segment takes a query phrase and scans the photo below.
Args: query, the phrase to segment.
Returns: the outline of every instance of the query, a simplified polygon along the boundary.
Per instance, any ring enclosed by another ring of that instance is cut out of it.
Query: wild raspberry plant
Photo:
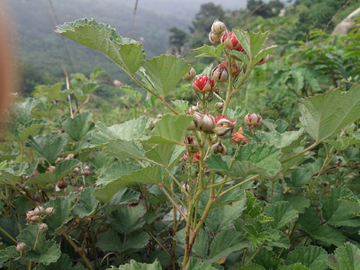
[[[4,216],[0,221],[0,235],[7,248],[0,251],[0,258],[10,259],[5,267],[53,269],[80,263],[90,269],[102,269],[104,261],[114,269],[159,269],[168,267],[174,269],[291,269],[324,269],[357,268],[357,235],[360,228],[358,189],[359,152],[354,146],[360,143],[359,134],[353,122],[359,120],[360,92],[357,86],[345,93],[336,90],[300,101],[301,130],[289,131],[286,121],[267,119],[258,112],[245,113],[239,107],[231,108],[232,103],[256,66],[265,63],[275,46],[262,49],[269,33],[236,30],[228,31],[223,23],[215,21],[208,38],[218,47],[204,45],[194,50],[201,57],[214,57],[215,69],[208,68],[198,75],[183,58],[165,55],[145,60],[141,43],[122,37],[107,25],[84,19],[58,26],[58,32],[88,47],[99,50],[111,59],[141,86],[153,95],[170,112],[156,117],[144,116],[108,127],[101,123],[94,124],[91,119],[92,114],[83,109],[92,91],[96,89],[95,70],[88,81],[82,74],[73,74],[73,80],[68,79],[65,91],[60,83],[50,88],[42,86],[28,99],[13,110],[14,119],[7,145],[14,144],[20,153],[16,159],[11,149],[1,148],[8,154],[0,165],[1,196],[8,209],[3,208]],[[198,100],[197,104],[189,106],[187,102],[179,100],[170,103],[165,97],[181,79],[187,80]],[[81,261],[70,253],[61,255],[60,246],[67,243],[79,254]],[[130,86],[122,89],[137,100],[136,94]],[[26,209],[19,207],[20,198],[31,206]],[[5,224],[17,224],[18,230],[13,230]],[[352,255],[350,260],[343,259],[345,253]]]

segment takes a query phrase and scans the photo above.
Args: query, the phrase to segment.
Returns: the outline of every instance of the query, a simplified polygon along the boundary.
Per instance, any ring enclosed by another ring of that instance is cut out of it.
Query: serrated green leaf
[[[175,105],[175,110],[181,113],[183,113],[189,109],[188,101],[186,100],[175,100],[170,102]]]
[[[120,139],[130,141],[140,139],[144,137],[144,133],[148,130],[152,122],[152,119],[148,117],[143,116],[136,119],[130,120],[121,124],[110,126],[112,127],[106,127],[103,123],[98,123],[96,126],[99,132],[92,135],[91,139],[91,143],[90,147],[99,146],[97,145],[105,144],[112,140]]]
[[[27,180],[26,183],[27,186],[36,185],[45,185],[51,183],[55,184],[56,182],[56,180],[55,173],[43,173]]]
[[[150,78],[154,90],[157,94],[163,98],[168,94],[181,79],[190,69],[191,67],[184,59],[170,55],[161,55],[161,56],[146,60],[142,62],[142,66],[144,67],[146,75]]]
[[[162,269],[160,263],[156,261],[152,264],[139,263],[134,260],[130,260],[130,264],[127,264],[119,266],[119,268],[112,266],[111,270],[160,270]]]
[[[354,144],[360,143],[359,142],[359,140],[355,138],[351,138],[343,136],[339,136],[337,139],[337,141],[333,140],[326,140],[326,143],[330,144],[332,146],[338,151],[340,151],[345,149]]]
[[[221,55],[223,51],[225,44],[226,43],[223,43],[216,47],[207,45],[206,44],[203,46],[192,50],[192,52],[201,53],[201,54],[196,56],[195,58],[204,57],[212,57],[219,58]]]
[[[290,131],[282,133],[279,133],[275,131],[270,133],[264,132],[257,132],[256,135],[260,138],[262,142],[266,142],[271,145],[275,145],[278,148],[283,148],[287,146],[291,145],[292,142],[296,140],[304,133],[304,129],[301,129],[297,131]]]
[[[123,188],[117,192],[111,200],[110,200],[106,209],[106,213],[108,214],[117,209],[122,205],[127,204],[130,202],[135,202],[139,201],[140,197],[140,193],[131,189],[125,188]]]
[[[182,143],[182,140],[187,128],[193,119],[193,116],[181,115],[173,116],[175,115],[165,115],[157,122],[149,140],[146,142],[157,143],[180,144]]]
[[[129,175],[123,175],[118,179],[107,184],[106,187],[96,189],[93,194],[97,197],[98,200],[102,202],[106,202],[110,200],[120,189],[124,187],[133,185],[137,183],[149,183],[158,184],[162,182],[162,172],[157,165],[152,167],[146,167],[141,170],[133,172]]]
[[[145,151],[141,143],[140,142],[117,139],[118,140],[113,140],[109,142],[103,150],[103,151],[106,155],[113,156],[117,158],[122,161],[124,161],[128,158],[140,159],[146,157],[144,156],[145,152]]]
[[[24,127],[25,128],[20,131],[19,130],[18,136],[19,140],[23,142],[30,136],[36,136],[45,125],[47,125],[47,122],[43,120],[39,119],[35,119],[37,120],[31,120],[26,123]]]
[[[265,49],[262,49],[255,57],[252,63],[252,66],[254,66],[269,54],[276,48],[277,48],[277,45],[273,45]]]
[[[145,207],[141,204],[136,205],[138,206],[133,207],[124,205],[114,211],[110,214],[109,213],[108,219],[112,225],[114,229],[118,231],[123,234],[128,234],[140,228],[145,222],[146,221],[141,218],[144,216],[145,212]]]
[[[0,184],[5,185],[16,185],[17,182],[21,180],[21,176],[25,174],[26,172],[27,167],[28,169],[29,164],[25,163],[23,163],[18,166],[7,168],[4,170],[0,170]]]
[[[271,175],[267,172],[265,168],[260,167],[249,161],[235,161],[230,171],[228,168],[230,164],[230,160],[229,157],[223,157],[219,155],[212,155],[205,160],[205,164],[211,169],[226,175],[240,177],[245,177],[250,175],[259,174],[259,178],[271,178]]]
[[[4,217],[0,219],[0,226],[6,233],[0,230],[0,235],[2,243],[6,245],[7,246],[16,245],[16,242],[13,240],[17,240],[16,239],[19,234],[19,229],[18,225],[14,226],[14,224],[18,224],[15,216],[14,215],[12,216]],[[23,219],[22,218],[20,219],[21,223],[21,227],[24,227],[25,223]],[[9,237],[10,235],[12,239]]]
[[[40,250],[36,249],[35,251],[31,250],[26,253],[26,258],[35,262],[44,264],[45,265],[56,262],[61,255],[61,253],[59,245],[53,240],[49,241],[46,241],[44,245],[42,245]]]
[[[95,188],[93,187],[86,187],[80,194],[79,199],[76,205],[73,209],[72,211],[74,215],[76,215],[80,218],[84,218],[84,217],[92,215],[96,210],[99,204],[99,202],[94,195],[92,195],[93,192]]]
[[[233,120],[235,121],[236,119],[240,117],[244,114],[244,110],[243,110],[238,106],[236,106],[235,109],[227,109],[226,113],[226,117],[228,117]]]
[[[339,90],[333,90],[326,93],[309,98],[306,98],[300,101],[299,108],[302,115],[300,120],[306,130],[310,135],[318,143],[324,140],[360,118],[358,111],[360,110],[360,87],[355,86],[346,92],[342,92]]]
[[[279,196],[274,196],[270,201],[270,203],[275,203],[279,201],[286,201],[297,211],[301,213],[304,213],[306,208],[310,206],[310,200],[305,198],[306,197],[302,194],[281,193]]]
[[[15,246],[12,246],[8,247],[6,249],[0,250],[0,258],[5,258],[18,260],[19,259],[22,257],[22,254],[17,251]]]
[[[27,121],[29,121],[32,111],[32,110],[36,105],[38,102],[37,100],[29,98],[27,98],[25,102],[18,104],[15,105],[13,111],[17,122],[18,122],[23,125],[25,125]]]
[[[360,268],[360,249],[354,245],[350,243],[346,243],[345,245],[340,247],[335,250],[334,254],[330,255],[329,256],[326,262],[331,269],[336,270],[342,270],[344,269],[355,270]]]
[[[327,266],[325,262],[327,258],[328,254],[327,253],[323,248],[314,246],[308,246],[306,247],[300,247],[299,249],[291,251],[288,255],[286,260],[288,265],[289,264],[294,264],[298,262],[302,264],[312,270],[324,270],[328,267]]]
[[[75,141],[79,141],[87,135],[89,131],[93,128],[94,124],[91,122],[92,114],[88,112],[84,112],[84,113],[77,114],[74,118],[69,118],[65,121],[62,123],[63,128],[68,135]]]
[[[139,249],[143,247],[148,243],[149,239],[149,235],[144,231],[135,233],[130,235],[128,235],[126,239],[121,235],[117,232],[113,230],[108,230],[102,234],[96,244],[96,246],[100,248],[103,252],[110,251],[114,251],[118,253],[130,250],[131,249]]]
[[[124,38],[119,35],[116,30],[105,24],[98,23],[93,19],[89,20],[85,18],[71,22],[58,26],[56,32],[61,34],[83,45],[101,52],[108,57],[129,74],[133,74],[141,67],[141,62],[144,58],[144,56],[142,44],[128,38]]]
[[[274,221],[270,222],[271,227],[277,229],[279,229],[286,225],[287,223],[295,221],[298,217],[298,212],[291,206],[289,202],[288,202],[281,201],[274,204],[269,205],[265,208],[265,212],[266,216],[273,217]]]
[[[344,197],[351,196],[355,197],[351,191],[346,188],[340,187],[338,188],[333,188],[327,197],[324,193],[321,198],[322,204],[323,217],[330,225],[337,226],[343,226],[360,227],[360,219],[355,212],[340,200],[340,199]]]
[[[208,218],[205,221],[206,226],[214,233],[218,233],[224,230],[232,228],[235,221],[241,214],[242,212],[246,207],[246,200],[244,197],[243,200],[242,200],[232,203],[232,205],[227,205],[223,207],[215,209],[208,214]]]
[[[109,167],[115,162],[115,158],[113,157],[107,156],[102,152],[96,152],[94,155],[94,157],[88,161],[97,169],[100,169],[104,167]]]
[[[67,142],[65,138],[61,136],[60,136],[56,133],[49,133],[51,134],[42,135],[38,135],[34,137],[30,137],[27,146],[31,147],[36,151],[50,163],[54,163],[57,159],[63,152]]]
[[[65,84],[63,83],[58,83],[48,87],[45,85],[40,85],[36,87],[36,91],[33,93],[37,96],[41,96],[37,94],[40,92],[42,97],[43,96],[44,96],[48,98],[50,100],[59,100],[60,95],[62,86]]]
[[[130,175],[132,172],[141,170],[143,168],[138,164],[136,164],[125,162],[121,163],[114,163],[111,167],[107,169],[99,176],[97,182],[96,180],[96,185],[105,185],[120,178],[121,176],[126,175]]]
[[[269,31],[268,31],[264,33],[260,30],[257,34],[249,30],[246,31],[242,30],[233,29],[233,33],[236,37],[241,45],[242,46],[249,57],[251,59],[253,58],[261,51],[269,33]]]
[[[36,241],[38,233],[38,225],[30,225],[21,231],[17,238],[18,242],[22,242],[26,243],[27,247],[27,250],[31,250],[34,248]],[[45,243],[44,233],[41,233],[39,234],[38,243],[36,247],[36,251],[40,251],[42,247]]]
[[[310,269],[300,263],[296,263],[291,265],[285,266],[283,266],[278,269],[280,270],[308,270]]]
[[[57,181],[61,180],[64,177],[74,170],[74,169],[80,165],[81,165],[81,162],[75,159],[71,159],[69,160],[65,160],[60,162],[56,165],[55,172],[55,176]]]
[[[237,155],[235,160],[242,161],[249,161],[255,164],[260,167],[265,168],[267,172],[274,176],[279,172],[281,168],[281,163],[278,161],[281,155],[281,151],[274,146],[270,146],[266,144],[260,145],[253,143],[249,143],[245,145],[240,147]]]
[[[229,54],[233,56],[237,59],[239,59],[243,62],[248,65],[249,64],[249,60],[247,56],[241,52],[236,50],[232,50]]]
[[[134,100],[136,101],[140,101],[142,96],[139,92],[135,91],[131,86],[122,86],[120,89],[122,90]]]
[[[73,194],[65,198],[57,198],[53,200],[48,201],[44,206],[44,210],[45,209],[49,207],[54,207],[54,215],[45,217],[44,221],[48,226],[49,230],[56,233],[57,232],[69,221],[74,217],[71,214],[72,209],[76,206],[74,202],[78,195],[77,194]]]
[[[208,258],[207,262],[213,263],[226,258],[232,253],[240,250],[247,247],[248,246],[248,242],[247,241],[241,234],[237,232],[233,232],[229,230],[228,230],[220,232],[216,237],[215,235],[215,237],[211,243],[210,248],[209,260]]]
[[[37,270],[74,270],[78,268],[71,268],[73,264],[73,263],[68,254],[62,254],[60,258],[57,261],[46,266],[44,265],[39,265],[41,266],[37,267]]]
[[[260,249],[260,250],[257,254],[254,259],[254,262],[262,266],[267,270],[274,270],[280,268],[284,263],[282,259],[277,257],[277,255],[272,251],[264,247]]]
[[[187,265],[186,266],[185,270],[215,270],[218,268],[212,267],[210,263],[201,261],[195,258],[191,257],[189,260]]]
[[[337,246],[341,246],[346,240],[341,231],[335,228],[325,224],[320,226],[320,221],[318,216],[315,211],[311,208],[307,208],[304,213],[299,215],[298,221],[304,231],[310,234],[314,238],[329,244],[333,244]]]

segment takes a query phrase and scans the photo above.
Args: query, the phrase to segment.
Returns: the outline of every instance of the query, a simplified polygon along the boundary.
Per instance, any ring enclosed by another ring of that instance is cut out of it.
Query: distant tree
[[[182,49],[181,48],[185,43],[187,39],[188,34],[184,31],[176,27],[173,27],[168,29],[169,33],[170,31],[169,41],[170,45],[177,47],[178,50]]]
[[[209,44],[208,38],[208,34],[210,31],[211,26],[214,20],[217,19],[226,23],[225,12],[221,5],[216,5],[213,2],[207,3],[201,5],[200,10],[196,15],[192,22],[192,26],[188,28],[192,34],[192,47],[196,47],[201,44],[205,43]]]
[[[264,18],[268,18],[273,17],[278,15],[280,11],[284,6],[284,4],[279,0],[272,0],[267,3],[265,3],[261,0],[248,0],[247,3],[247,8],[249,11],[253,11],[254,9],[258,8],[254,13],[256,15],[262,16]],[[259,9],[258,7],[261,5],[262,5]]]

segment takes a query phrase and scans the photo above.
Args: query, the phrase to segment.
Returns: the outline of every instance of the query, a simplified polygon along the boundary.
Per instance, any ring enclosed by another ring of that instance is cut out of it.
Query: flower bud
[[[40,206],[37,206],[34,210],[34,214],[38,216],[42,216],[40,215],[44,214],[44,208]]]
[[[193,105],[193,106],[190,107],[188,111],[189,114],[192,115],[196,112],[199,112],[199,108],[198,107]]]
[[[234,128],[236,124],[236,120],[234,121],[229,118],[222,116],[218,116],[214,119],[216,120],[216,125],[214,129],[214,133],[218,135],[219,138],[225,138],[230,137]]]
[[[23,242],[18,242],[20,243],[17,243],[16,249],[18,252],[23,251],[25,251],[27,248],[27,244]]]
[[[200,161],[200,151],[194,154],[193,155],[192,162],[195,162]],[[187,154],[187,158],[191,156],[188,152]]]
[[[69,160],[74,159],[74,153],[73,155],[72,153],[68,155],[65,159],[65,160]]]
[[[236,49],[240,47],[241,47],[241,45],[234,34],[232,33],[234,32],[228,32],[223,35],[221,39],[221,43],[225,43],[225,47],[230,50]]]
[[[49,207],[45,209],[45,213],[50,216],[52,216],[54,213],[54,207]]]
[[[47,168],[46,171],[48,173],[54,173],[55,171],[55,167],[53,166],[51,166]]]
[[[39,218],[39,216],[35,215],[34,216],[30,216],[26,219],[29,224],[36,224],[38,222]]]
[[[60,180],[57,184],[57,186],[59,189],[63,189],[67,187],[68,185],[68,184],[65,180]]]
[[[268,61],[269,57],[269,53],[266,57],[261,59],[257,64],[258,65],[262,65],[264,64]]]
[[[151,126],[152,124],[152,128],[154,128],[156,123],[162,118],[162,114],[158,114],[156,118],[153,120]]]
[[[48,228],[48,225],[46,223],[42,223],[38,225],[38,231],[42,232],[44,232],[42,233],[47,232]]]
[[[183,80],[190,81],[194,79],[196,75],[196,71],[192,68],[191,67],[190,71],[185,74],[182,78]]]
[[[220,64],[212,70],[211,75],[212,79],[216,82],[224,82],[228,81],[229,77],[229,73],[227,69],[224,65]]]
[[[237,66],[234,60],[232,63],[232,66],[231,71],[232,77],[236,77],[239,73],[240,71],[240,67]],[[229,62],[227,61],[225,61],[222,63],[218,65],[221,66],[225,68],[228,68],[229,66]]]
[[[213,23],[211,27],[211,32],[215,34],[219,34],[223,33],[226,29],[226,25],[222,22],[216,19]]]
[[[202,93],[207,92],[208,92],[211,90],[215,83],[213,79],[209,79],[206,75],[202,75],[192,81],[192,87],[194,90],[194,91]]]
[[[210,32],[209,33],[209,40],[212,44],[216,45],[221,44],[221,36],[222,38],[221,34],[217,34]]]
[[[213,154],[219,154],[223,155],[226,154],[227,149],[226,148],[221,142],[220,140],[219,142],[218,142],[211,146],[210,151]]]
[[[81,174],[85,176],[87,176],[91,175],[91,171],[90,171],[88,166],[86,166],[85,165],[84,170],[81,171]]]
[[[197,104],[198,109],[201,110],[203,109],[203,105],[201,101],[198,101]]]
[[[215,104],[215,108],[217,112],[221,113],[223,109],[224,105],[224,103],[222,102],[218,102]]]
[[[250,142],[243,134],[243,130],[241,126],[237,132],[233,132],[231,136],[231,140],[236,143],[244,144]]]
[[[64,160],[63,158],[58,158],[55,162],[56,165]]]
[[[256,113],[250,114],[250,113],[245,116],[244,121],[245,125],[249,127],[259,127],[261,123],[262,119],[262,117],[258,114],[254,114]]]
[[[185,136],[184,143],[189,145],[191,146],[187,146],[187,149],[189,153],[195,153],[199,151],[199,149],[196,145],[197,143],[195,139],[191,136],[187,136],[186,138]]]
[[[195,118],[190,124],[187,129],[188,130],[198,130],[203,123],[203,120],[201,114],[197,112],[196,111],[193,115],[195,116]]]
[[[204,114],[206,115],[202,115],[202,119],[203,123],[202,124],[199,128],[199,130],[204,131],[212,131],[214,128],[216,123],[215,122],[215,118],[212,116],[208,114]]]
[[[189,185],[186,181],[182,186],[186,191],[187,192],[189,192]]]

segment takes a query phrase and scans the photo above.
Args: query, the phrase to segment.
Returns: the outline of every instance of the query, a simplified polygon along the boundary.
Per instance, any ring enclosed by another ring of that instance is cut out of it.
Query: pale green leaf
[[[63,152],[67,142],[65,138],[61,136],[60,136],[56,133],[48,133],[50,134],[43,135],[39,135],[34,137],[30,137],[29,140],[28,145],[31,147],[47,160],[50,163],[54,163],[57,159]]]
[[[135,159],[144,158],[145,150],[144,150],[142,145],[140,142],[117,139],[118,140],[113,140],[109,142],[102,152],[106,154],[106,155],[111,156],[117,157],[118,159],[123,161],[127,159],[128,158],[133,158]]]
[[[40,250],[38,250],[38,248],[34,251],[35,250],[31,250],[26,253],[26,258],[35,262],[44,264],[45,265],[56,262],[59,258],[61,254],[60,246],[53,240],[49,241],[46,241],[44,245],[41,246]]]
[[[205,45],[203,46],[192,50],[192,52],[201,53],[201,54],[196,56],[195,58],[204,57],[212,57],[219,58],[221,55],[223,51],[225,44],[226,43],[223,43],[216,47],[214,46]]]
[[[182,140],[187,128],[193,119],[193,116],[181,115],[173,116],[175,115],[163,115],[161,119],[157,122],[149,140],[146,142],[158,143],[181,144]]]
[[[17,122],[18,122],[23,125],[25,125],[28,120],[29,122],[29,120],[31,116],[32,110],[36,105],[38,102],[37,100],[29,98],[27,98],[25,102],[17,104],[14,106],[14,110],[13,111]]]
[[[139,263],[134,260],[130,260],[130,264],[128,264],[122,265],[117,268],[113,266],[112,267],[110,270],[160,270],[162,269],[160,263],[156,261],[152,264]]]
[[[58,26],[56,32],[61,34],[83,45],[101,52],[108,57],[129,74],[133,74],[141,67],[141,62],[144,58],[143,49],[142,44],[130,39],[121,37],[116,31],[108,25],[101,23],[97,23],[94,19],[90,20],[86,19],[81,19]]]
[[[300,247],[299,249],[291,251],[288,255],[286,260],[288,264],[294,264],[298,262],[302,264],[312,270],[324,270],[328,267],[327,266],[325,262],[327,258],[328,254],[327,253],[323,248],[314,246],[309,246],[305,247]]]
[[[346,188],[340,187],[338,188],[333,188],[327,197],[324,193],[321,198],[322,204],[323,217],[330,225],[337,226],[343,226],[360,227],[360,217],[358,217],[355,212],[339,199],[344,197],[351,196],[355,197],[352,192],[352,191]]]
[[[88,112],[84,112],[84,113],[77,114],[74,118],[69,118],[65,121],[62,123],[63,128],[68,135],[75,141],[79,141],[86,136],[89,131],[93,128],[94,124],[91,122],[92,114]]]
[[[118,179],[107,184],[106,187],[96,189],[93,194],[97,197],[98,200],[102,202],[106,202],[110,200],[120,189],[124,187],[133,185],[137,183],[149,183],[158,184],[162,182],[162,172],[158,166],[154,166],[152,167],[147,167],[138,171],[133,172],[129,175],[123,175]]]
[[[126,188],[123,188],[117,192],[109,202],[106,208],[106,213],[110,213],[120,207],[121,207],[121,205],[127,204],[131,202],[138,202],[140,198],[140,193],[134,190]]]
[[[277,49],[277,45],[273,45],[265,49],[262,49],[255,57],[252,63],[252,66],[254,66],[260,61],[273,51],[276,47]]]
[[[236,37],[241,45],[242,46],[249,57],[251,59],[253,58],[261,51],[269,33],[269,31],[268,31],[264,33],[260,30],[257,34],[249,30],[246,31],[233,29],[233,32]]]
[[[170,55],[161,55],[161,56],[146,60],[142,62],[142,66],[144,67],[146,75],[149,77],[153,85],[154,91],[160,96],[164,98],[175,86],[181,79],[190,69],[191,67],[184,59]]]
[[[130,175],[132,172],[141,170],[143,168],[138,164],[136,164],[125,162],[121,163],[115,163],[109,168],[104,171],[98,178],[96,182],[96,185],[105,185],[113,181],[118,180],[121,176],[126,175]]]
[[[331,269],[336,270],[355,270],[360,269],[360,249],[353,244],[351,243],[346,243],[345,245],[340,247],[336,249],[333,255],[329,255],[329,256],[326,262]]]
[[[291,206],[289,202],[288,202],[281,201],[274,204],[269,205],[265,208],[265,212],[266,216],[273,217],[274,221],[270,222],[271,227],[277,229],[279,229],[286,225],[287,223],[295,221],[298,217],[298,212]]]
[[[34,136],[38,135],[40,131],[44,126],[48,124],[46,121],[39,119],[35,119],[37,120],[31,120],[26,123],[24,127],[24,129],[20,130],[18,134],[18,138],[23,142],[30,136]]]
[[[302,116],[300,120],[306,130],[314,140],[319,143],[347,126],[360,118],[359,109],[360,111],[360,87],[355,86],[346,92],[342,92],[339,90],[333,90],[323,94],[301,100],[299,106]]]
[[[76,215],[80,218],[81,218],[92,215],[96,210],[99,204],[99,202],[96,198],[92,193],[93,192],[95,188],[93,187],[86,187],[80,194],[79,199],[76,204],[72,211],[74,215]]]
[[[69,159],[71,160],[66,160],[59,162],[56,166],[55,172],[55,176],[57,181],[61,180],[61,179],[70,173],[77,167],[82,164],[81,163],[81,162],[75,159]]]
[[[146,221],[142,218],[146,211],[144,206],[142,204],[138,204],[138,205],[134,207],[123,205],[119,208],[109,214],[108,219],[114,229],[123,234],[128,234],[142,227],[145,222]]]

